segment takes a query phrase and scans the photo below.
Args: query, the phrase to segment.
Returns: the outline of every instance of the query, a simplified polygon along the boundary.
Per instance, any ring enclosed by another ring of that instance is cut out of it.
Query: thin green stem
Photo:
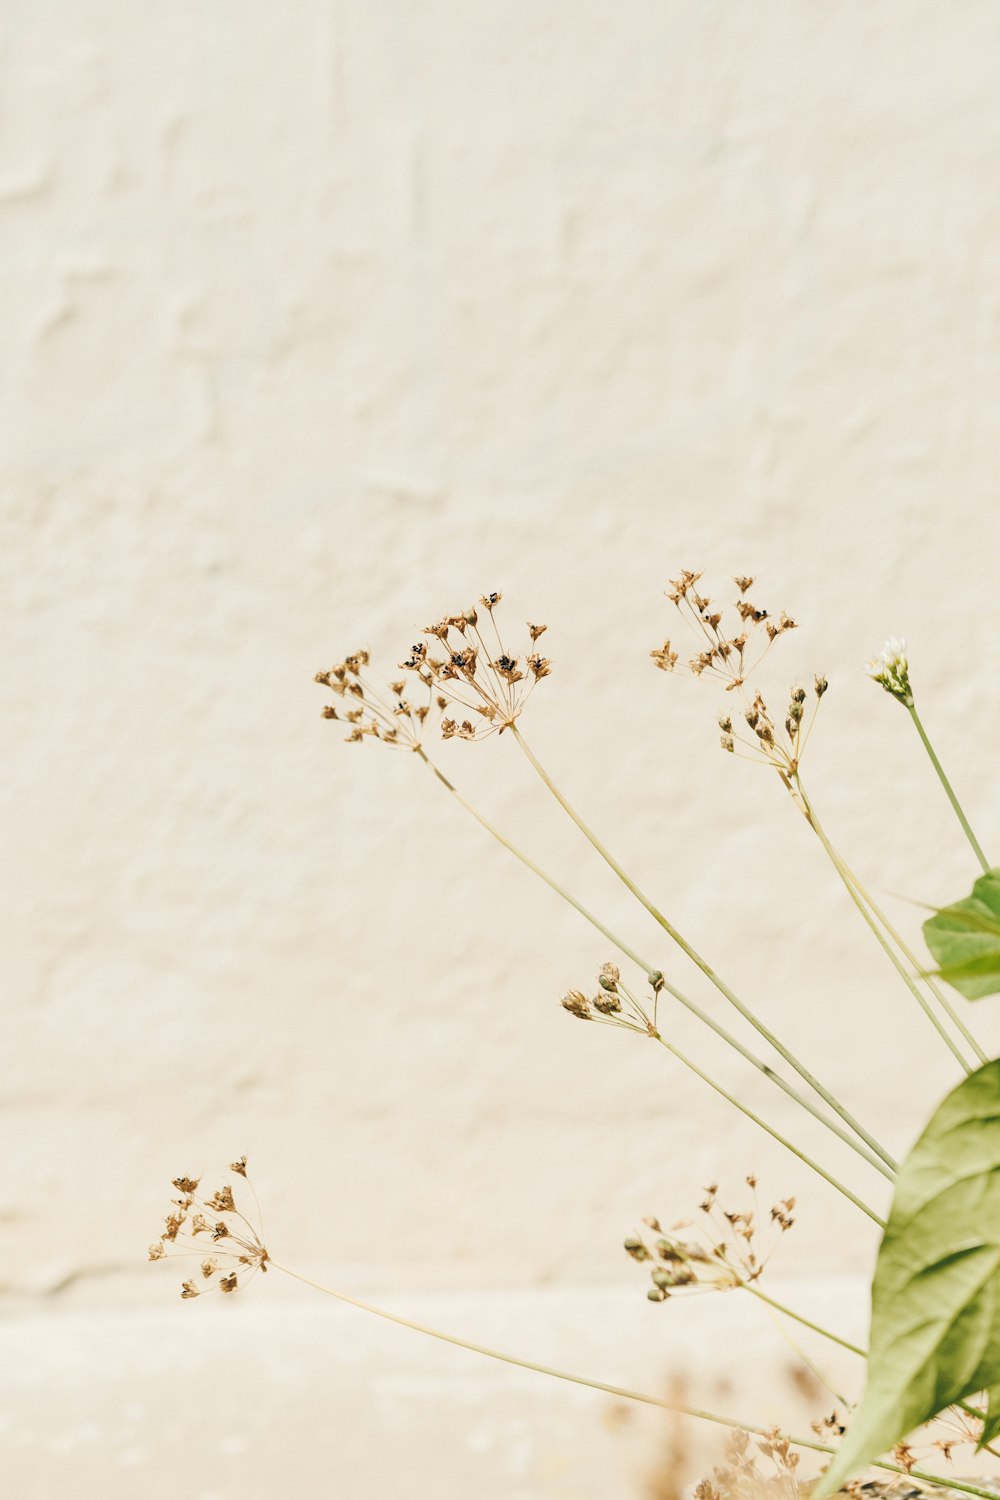
[[[824,831],[807,797],[800,781],[796,779],[796,788],[802,810],[810,826],[816,834],[850,896],[869,928],[932,1025],[967,1074],[974,1071],[882,931],[878,923],[855,885],[850,873]]]
[[[981,1064],[987,1063],[990,1059],[932,977],[921,972],[921,964],[901,935],[862,884],[851,868],[841,859],[844,870],[859,894],[916,974],[922,978],[927,987],[956,1029],[976,1056]]]
[[[756,1285],[741,1279],[740,1286],[774,1310],[816,1333],[829,1341],[862,1358],[867,1359],[867,1351],[845,1339],[828,1329],[814,1322],[763,1292]]]
[[[471,803],[455,787],[420,748],[417,753],[439,781],[468,813],[509,852],[575,910],[613,945],[649,976],[662,982],[663,989],[770,1081],[890,1181],[893,1176],[891,1169],[853,1135],[819,1109],[807,1096],[799,1091],[674,985],[663,979],[662,975],[549,874],[503,834]]]
[[[881,1229],[885,1229],[885,1221],[847,1187],[741,1102],[681,1051],[658,1032],[650,1032],[652,1036],[685,1066],[710,1086],[713,1090],[815,1172],[855,1205]]]
[[[984,872],[988,872],[991,868],[989,861],[974,834],[966,816],[935,752],[912,700],[908,701],[903,699],[904,705],[907,709],[920,738],[962,828]]]
[[[767,1439],[774,1437],[774,1429],[761,1427],[728,1418],[716,1413],[609,1383],[588,1378],[515,1356],[438,1330],[325,1286],[271,1259],[270,1264],[288,1276],[347,1305],[431,1338],[506,1364],[601,1392],[621,1399],[633,1401]],[[995,1492],[978,1486],[915,1469],[908,1471],[901,1465],[881,1460],[872,1466],[889,1472],[910,1475],[932,1484],[975,1496],[980,1500],[997,1500]],[[793,1446],[829,1455],[836,1454],[836,1447],[814,1439],[788,1435],[788,1440]]]
[[[511,725],[511,732],[533,768],[563,809],[626,887],[661,927],[730,1003],[849,1127],[862,1140],[894,1171],[899,1165],[833,1094],[822,1085],[815,1077],[741,1000],[631,879],[559,790],[531,750],[515,725]]]

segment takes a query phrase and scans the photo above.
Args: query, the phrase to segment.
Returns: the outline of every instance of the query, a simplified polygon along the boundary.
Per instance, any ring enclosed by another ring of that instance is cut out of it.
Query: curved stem
[[[770,1081],[884,1176],[892,1181],[893,1171],[853,1135],[819,1109],[807,1096],[799,1091],[674,985],[662,979],[662,975],[541,867],[497,829],[480,811],[461,794],[422,749],[418,748],[419,756],[440,782],[469,814],[508,851],[563,899],[612,944],[650,977],[662,980],[663,989]]]
[[[773,1438],[774,1430],[734,1420],[706,1410],[667,1400],[627,1388],[581,1376],[508,1354],[438,1330],[325,1286],[271,1259],[270,1265],[290,1277],[320,1292],[355,1308],[421,1334],[494,1360],[624,1399],[656,1407],[763,1438]],[[929,1483],[978,1497],[982,1500],[997,1500],[996,1492],[912,1468],[910,1474]],[[837,1449],[815,1439],[788,1435],[788,1440],[793,1446],[833,1456]],[[883,1461],[872,1466],[898,1474],[907,1474],[907,1470],[899,1464]]]
[[[967,1074],[974,1071],[881,930],[872,913],[856,887],[849,871],[825,833],[807,797],[800,781],[796,779],[796,788],[804,815],[819,839],[852,900],[879,944],[941,1038]]]
[[[966,836],[984,872],[988,872],[992,868],[973,832],[966,816],[950,783],[928,737],[912,700],[903,700],[938,777]]]
[[[658,1032],[651,1032],[652,1037],[722,1097],[809,1167],[855,1205],[884,1231],[885,1221],[880,1217],[847,1187],[732,1095],[688,1057]]]
[[[515,725],[511,725],[511,732],[537,774],[568,815],[599,854],[628,889],[672,939],[729,1002],[848,1126],[862,1140],[894,1171],[899,1165],[838,1100],[815,1077],[739,998],[631,879],[562,794],[534,755]]]

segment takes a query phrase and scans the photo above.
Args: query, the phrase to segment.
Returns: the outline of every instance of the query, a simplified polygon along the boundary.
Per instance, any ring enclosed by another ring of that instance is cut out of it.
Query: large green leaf
[[[926,941],[943,977],[968,999],[976,999],[1000,991],[1000,869],[992,869],[975,882],[971,896],[942,909],[924,923],[923,929]]]
[[[1000,1059],[973,1073],[944,1100],[901,1168],[873,1282],[869,1365],[867,1387],[837,1455],[815,1492],[815,1500],[832,1493],[854,1473],[953,1402],[989,1390],[988,1427],[995,1432],[1000,1422],[1000,1247]]]

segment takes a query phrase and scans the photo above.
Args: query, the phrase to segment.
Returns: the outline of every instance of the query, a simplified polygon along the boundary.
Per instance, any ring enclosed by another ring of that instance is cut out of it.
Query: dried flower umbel
[[[341,722],[348,726],[347,743],[358,743],[370,738],[389,745],[414,751],[420,750],[426,721],[434,708],[440,709],[445,706],[445,699],[431,690],[425,703],[415,704],[406,696],[406,681],[396,680],[386,684],[380,683],[371,672],[369,651],[361,649],[327,670],[315,673],[316,682],[331,689],[342,702],[328,704],[322,709],[323,717]]]
[[[751,1173],[745,1180],[753,1195],[751,1205],[739,1209],[723,1210],[718,1203],[718,1184],[704,1188],[696,1220],[685,1219],[664,1232],[658,1219],[650,1217],[643,1222],[654,1238],[642,1234],[625,1239],[624,1248],[633,1260],[651,1265],[652,1286],[647,1294],[650,1301],[663,1301],[678,1289],[694,1287],[727,1290],[738,1288],[753,1290],[774,1251],[779,1238],[793,1226],[794,1196],[773,1204],[767,1221],[774,1231],[769,1245],[762,1251],[759,1238],[762,1218],[757,1199],[757,1177]],[[693,1228],[701,1240],[678,1239],[676,1231]]]
[[[441,736],[473,741],[513,726],[535,684],[551,672],[551,661],[532,648],[520,657],[511,654],[502,639],[494,616],[503,596],[496,592],[481,596],[478,607],[444,617],[421,632],[431,640],[415,643],[400,668],[415,674],[430,691],[439,693],[463,717],[442,717]],[[528,623],[531,646],[535,646],[547,626]]]
[[[742,575],[733,579],[740,594],[732,607],[739,624],[698,589],[701,574],[686,570],[672,582],[666,594],[698,635],[703,648],[687,665],[695,675],[713,677],[737,696],[737,706],[727,707],[719,719],[722,750],[772,768],[820,841],[857,909],[939,1036],[967,1072],[973,1070],[952,1030],[980,1062],[987,1059],[940,987],[926,974],[906,943],[827,837],[801,778],[802,759],[828,684],[825,676],[815,676],[812,693],[797,685],[791,688],[784,717],[771,713],[760,690],[751,695],[746,683],[777,639],[797,624],[784,612],[775,617],[747,597],[756,579]],[[919,730],[909,684],[905,643],[892,639],[868,668],[870,675],[907,706]],[[668,642],[651,655],[660,667],[673,670],[677,659]],[[937,1005],[932,1005],[920,985],[926,986]],[[890,1166],[893,1160],[879,1152]]]
[[[258,1272],[267,1272],[269,1256],[256,1228],[237,1206],[232,1183],[224,1183],[208,1196],[199,1192],[201,1178],[180,1176],[171,1183],[178,1194],[165,1219],[165,1230],[149,1247],[148,1258],[153,1261],[175,1256],[183,1256],[198,1261],[197,1270],[182,1286],[181,1297],[185,1300],[193,1299],[214,1288],[228,1295]],[[229,1173],[248,1182],[246,1156],[230,1164]]]
[[[796,621],[783,611],[776,616],[747,597],[756,579],[741,575],[734,579],[739,595],[729,608],[721,607],[697,588],[703,574],[685,570],[671,582],[666,594],[698,638],[701,649],[685,663],[692,675],[714,679],[739,700],[719,716],[721,749],[772,767],[789,783],[796,776],[819,702],[827,690],[826,678],[816,677],[812,694],[797,684],[790,689],[784,715],[772,714],[759,690],[751,696],[746,684],[779,638],[796,627]],[[669,641],[649,654],[661,670],[674,671],[680,658]]]

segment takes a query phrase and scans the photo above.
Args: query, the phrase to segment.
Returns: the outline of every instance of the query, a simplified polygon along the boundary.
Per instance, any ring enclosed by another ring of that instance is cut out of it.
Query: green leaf
[[[971,896],[942,909],[924,923],[923,930],[926,941],[943,977],[966,998],[972,1000],[1000,991],[1000,869],[994,868],[975,881]]]
[[[982,1448],[985,1444],[990,1443],[1000,1434],[1000,1385],[996,1385],[989,1388],[986,1393],[987,1400],[986,1413],[979,1441],[978,1448]]]
[[[900,1170],[874,1276],[868,1378],[864,1395],[830,1469],[822,1477],[813,1500],[830,1495],[853,1474],[952,1403],[987,1389],[989,1393],[988,1431],[1000,1429],[1000,1202],[1000,1060],[995,1060],[965,1079],[941,1104]]]

